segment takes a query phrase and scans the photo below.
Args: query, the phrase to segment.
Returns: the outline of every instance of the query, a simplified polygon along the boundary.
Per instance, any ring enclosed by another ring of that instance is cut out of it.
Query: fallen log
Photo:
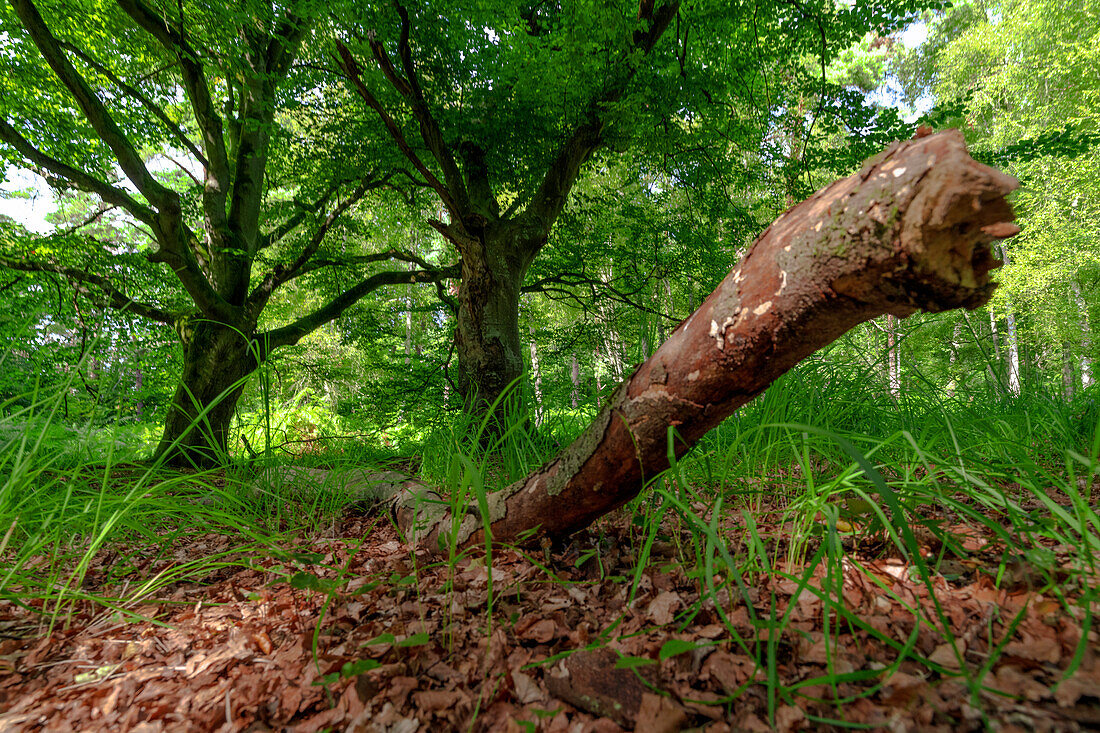
[[[994,288],[988,273],[1002,264],[992,256],[990,244],[1018,233],[1006,195],[1019,185],[1015,179],[971,159],[960,132],[950,131],[897,143],[865,164],[859,173],[836,182],[784,213],[754,243],[744,258],[705,301],[617,390],[589,427],[555,459],[523,479],[487,497],[492,540],[498,544],[567,536],[635,497],[648,479],[669,467],[668,430],[675,427],[674,453],[680,457],[710,430],[804,358],[858,324],[886,313],[905,318],[915,312],[978,307],[988,300]],[[460,547],[484,543],[482,514],[475,508],[465,508],[461,517],[451,517],[446,504],[420,483],[387,481],[393,492],[375,495],[391,503],[398,522],[412,542],[436,549],[451,539]]]

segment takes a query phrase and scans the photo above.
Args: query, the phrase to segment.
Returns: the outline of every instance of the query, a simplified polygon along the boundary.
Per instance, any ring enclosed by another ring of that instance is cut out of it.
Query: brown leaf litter
[[[750,576],[744,592],[718,578],[713,595],[699,577],[689,536],[669,522],[630,598],[639,538],[621,514],[551,555],[496,551],[488,567],[483,557],[466,557],[449,566],[401,544],[394,530],[362,517],[350,517],[339,536],[315,538],[291,549],[323,556],[316,564],[294,567],[266,557],[223,572],[205,584],[181,584],[131,610],[147,620],[129,621],[101,606],[78,606],[43,637],[41,619],[9,602],[0,602],[0,731],[377,731],[381,733],[458,730],[534,732],[841,730],[841,723],[891,731],[1084,730],[1100,726],[1100,668],[1096,630],[1083,628],[1086,608],[1037,592],[1025,577],[1003,577],[999,586],[982,565],[993,539],[962,526],[955,535],[972,553],[953,583],[938,575],[933,579],[934,599],[906,561],[852,550],[842,563],[811,568],[777,563],[773,573]],[[226,537],[194,537],[175,552],[178,563],[228,545]],[[829,612],[819,595],[838,588],[851,617]],[[296,590],[287,581],[294,572],[314,577],[316,585]],[[941,612],[952,638],[933,627]],[[780,538],[785,528],[760,526]]]

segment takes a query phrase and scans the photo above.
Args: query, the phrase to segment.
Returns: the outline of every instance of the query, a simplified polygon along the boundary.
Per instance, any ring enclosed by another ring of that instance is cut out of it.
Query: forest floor
[[[897,731],[1086,730],[1100,727],[1100,642],[1089,621],[1099,613],[1037,592],[1025,560],[1004,561],[1003,546],[963,525],[942,524],[966,550],[965,557],[944,560],[928,586],[882,539],[846,540],[844,561],[814,565],[774,560],[769,571],[746,577],[746,588],[721,583],[713,594],[693,558],[692,537],[668,514],[630,599],[643,534],[621,510],[558,550],[525,554],[511,549],[493,552],[489,574],[483,554],[441,564],[423,552],[411,553],[385,518],[349,511],[327,531],[287,541],[298,564],[253,553],[200,582],[172,585],[130,611],[145,618],[135,620],[91,603],[70,609],[47,634],[40,614],[0,601],[0,730],[221,731],[615,731],[865,729]],[[179,542],[166,566],[142,568],[144,576],[233,548],[234,538],[211,534]],[[126,589],[96,586],[104,566],[121,556],[141,566],[142,547],[101,553],[84,580],[89,594],[124,596]],[[789,527],[780,526],[757,514],[758,530],[773,558],[783,558]],[[721,526],[733,552],[748,532],[731,511]],[[837,588],[849,615],[838,615],[815,588]],[[1069,548],[1051,546],[1056,561],[1070,566]]]

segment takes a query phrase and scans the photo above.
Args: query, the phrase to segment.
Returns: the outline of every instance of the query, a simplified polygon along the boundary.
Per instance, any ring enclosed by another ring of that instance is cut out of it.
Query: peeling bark
[[[950,131],[896,144],[868,162],[860,173],[830,185],[777,219],[695,313],[677,327],[668,340],[619,387],[591,425],[552,462],[487,499],[493,540],[505,543],[568,535],[633,498],[650,478],[669,467],[669,428],[675,430],[674,454],[681,456],[714,427],[804,358],[858,324],[886,313],[902,318],[915,312],[978,307],[987,301],[994,288],[988,272],[1001,264],[991,255],[990,243],[1018,233],[1006,195],[1017,187],[1017,180],[970,159],[960,133]],[[415,542],[438,548],[457,524],[454,540],[460,547],[483,542],[481,518],[474,509],[454,519],[439,502],[421,501],[417,491],[402,491],[392,498],[399,523]]]

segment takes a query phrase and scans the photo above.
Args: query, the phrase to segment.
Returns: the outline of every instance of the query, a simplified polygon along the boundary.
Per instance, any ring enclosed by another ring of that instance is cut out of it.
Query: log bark
[[[860,323],[886,313],[902,318],[919,310],[974,309],[988,300],[994,288],[988,273],[1001,263],[992,256],[991,243],[1018,233],[1006,195],[1018,186],[1016,179],[971,160],[960,132],[950,131],[898,143],[869,161],[859,173],[830,185],[781,216],[757,239],[747,254],[693,315],[680,324],[664,344],[623,382],[591,425],[555,459],[524,479],[488,497],[491,538],[499,544],[569,535],[633,498],[650,478],[669,467],[669,429],[674,429],[673,452],[681,457],[705,434],[801,360]],[[451,540],[463,547],[484,542],[482,518],[476,508],[462,509],[462,516],[452,517],[437,496],[424,500],[424,492],[409,483],[391,499],[398,521],[413,542],[436,549]]]

